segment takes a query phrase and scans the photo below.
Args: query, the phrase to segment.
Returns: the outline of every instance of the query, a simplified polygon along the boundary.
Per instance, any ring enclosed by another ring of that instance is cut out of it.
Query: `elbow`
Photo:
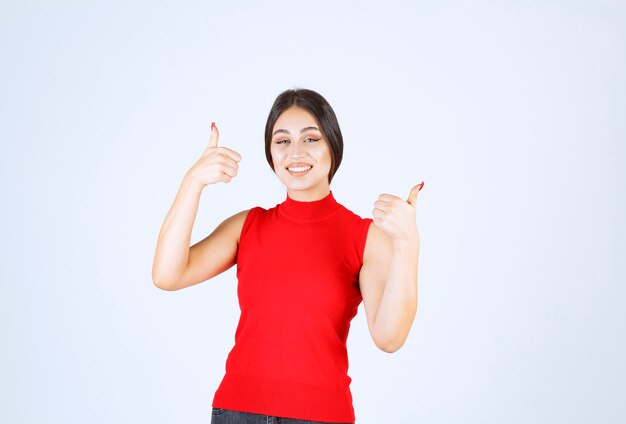
[[[171,291],[171,289],[169,285],[165,284],[162,280],[158,280],[153,278],[153,283],[156,288],[167,291]]]
[[[180,280],[179,276],[167,269],[163,269],[163,267],[159,267],[156,261],[153,265],[151,275],[154,286],[162,290],[168,291],[172,291],[176,290],[180,288]]]
[[[382,337],[379,334],[378,337],[373,338],[375,345],[382,351],[386,353],[393,353],[399,350],[404,344],[406,340],[406,335],[398,334],[395,334]]]
[[[155,287],[165,291],[173,291],[177,290],[177,285],[175,281],[161,278],[153,274],[152,279],[153,283]]]
[[[395,326],[393,328],[386,331],[381,330],[372,332],[373,339],[377,347],[384,352],[389,353],[394,353],[403,347],[409,334],[416,314],[414,312],[406,321],[403,325]],[[414,311],[417,312],[417,306],[416,304]]]
[[[386,353],[393,353],[399,350],[404,344],[405,340],[388,340],[390,341],[382,342],[377,342],[376,344],[379,349]]]

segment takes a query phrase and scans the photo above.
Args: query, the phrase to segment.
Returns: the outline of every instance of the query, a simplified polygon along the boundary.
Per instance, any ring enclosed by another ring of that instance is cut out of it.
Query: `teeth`
[[[308,170],[311,169],[311,166],[304,166],[300,167],[291,167],[287,169],[292,172],[303,172]]]

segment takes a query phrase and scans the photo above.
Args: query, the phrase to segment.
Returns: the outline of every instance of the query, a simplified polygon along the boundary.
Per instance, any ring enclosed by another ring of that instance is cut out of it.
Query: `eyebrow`
[[[301,134],[309,130],[315,130],[320,131],[319,128],[318,128],[314,126],[308,126],[310,127],[306,127],[301,130]],[[288,130],[284,129],[279,129],[275,131],[272,136],[277,135],[275,134],[281,133],[290,134]]]

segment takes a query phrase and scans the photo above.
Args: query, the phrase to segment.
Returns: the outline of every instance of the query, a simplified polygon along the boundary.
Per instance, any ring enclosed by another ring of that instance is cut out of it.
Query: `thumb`
[[[214,148],[218,146],[218,144],[219,132],[217,127],[214,122],[212,122],[211,127],[211,134],[208,147],[212,147]]]
[[[413,187],[410,192],[409,196],[407,200],[408,203],[415,207],[416,205],[418,193],[423,187],[424,186],[424,182],[422,181],[421,183]]]

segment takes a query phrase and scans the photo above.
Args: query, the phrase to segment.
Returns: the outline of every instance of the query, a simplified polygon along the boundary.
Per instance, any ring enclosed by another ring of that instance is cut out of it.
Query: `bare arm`
[[[370,226],[366,242],[362,268],[360,274],[360,286],[369,329],[373,340],[380,349],[389,353],[397,351],[404,343],[412,326],[416,314],[418,302],[417,278],[418,270],[418,260],[420,245],[419,234],[415,221],[415,206],[420,185],[413,188],[407,202],[397,197],[384,194],[375,202],[374,217],[374,225]]]
[[[174,289],[178,289],[190,286],[207,280],[227,270],[236,264],[239,241],[241,231],[249,210],[245,210],[230,217],[224,221],[208,236],[199,242],[193,245],[189,250],[189,256],[187,264]]]
[[[391,353],[399,349],[405,343],[417,312],[418,297],[417,273],[418,269],[419,239],[405,243],[396,243],[373,224],[369,229],[364,256],[364,262],[360,274],[360,285],[370,333],[377,347],[386,352]]]
[[[155,285],[160,288],[167,290],[173,290],[179,278],[183,273],[188,263],[190,241],[193,226],[197,213],[202,187],[195,184],[186,176],[183,180],[174,202],[167,215],[159,233],[152,272],[152,278]]]
[[[177,290],[200,282],[219,274],[233,265],[238,245],[238,236],[248,211],[241,212],[226,220],[210,235],[202,241],[190,248],[190,242],[193,225],[196,217],[201,193],[205,186],[219,181],[229,182],[237,175],[238,163],[241,157],[238,153],[223,147],[217,147],[218,134],[216,126],[212,132],[210,142],[201,157],[185,175],[173,204],[163,224],[158,238],[152,272],[152,278],[155,285],[163,290]],[[196,258],[202,258],[202,262]]]

